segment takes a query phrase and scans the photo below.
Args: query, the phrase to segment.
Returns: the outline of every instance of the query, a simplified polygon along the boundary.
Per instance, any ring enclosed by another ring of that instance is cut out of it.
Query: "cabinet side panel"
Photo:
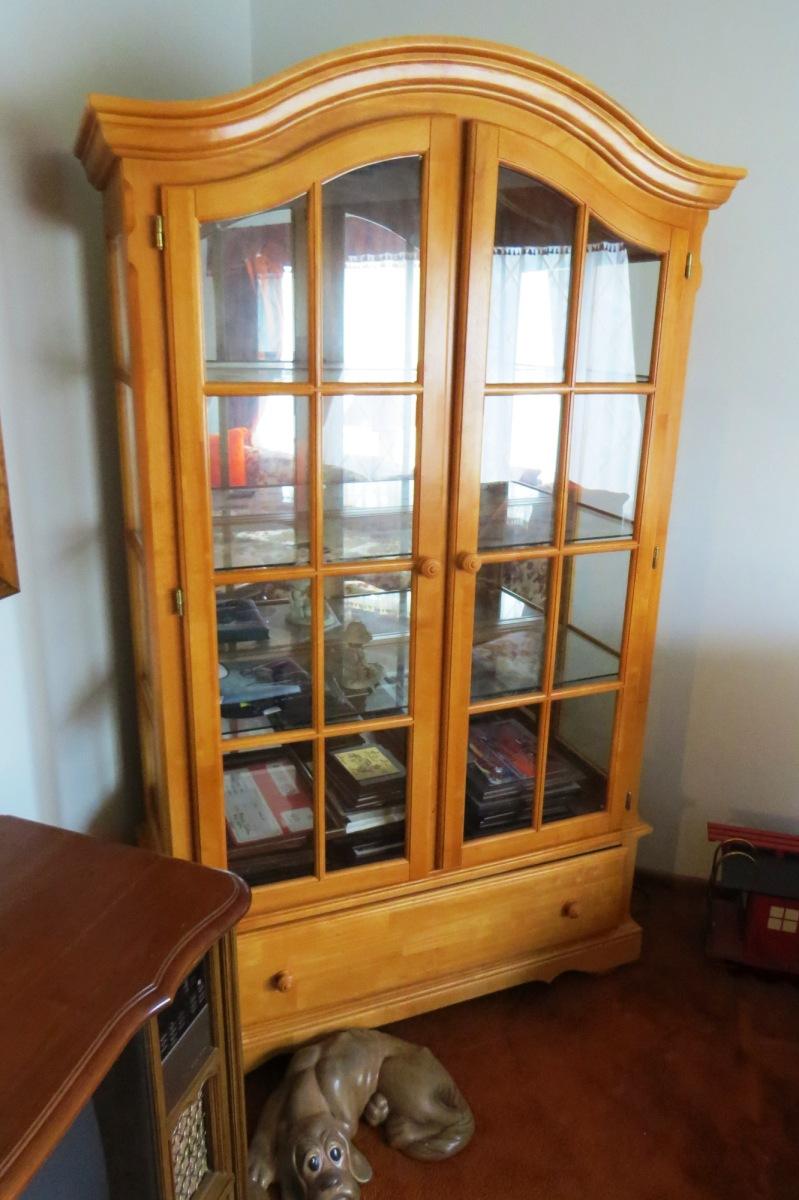
[[[625,823],[636,824],[639,785],[665,547],[678,444],[683,395],[695,296],[701,278],[697,261],[707,214],[695,213],[689,229],[675,228],[672,234],[659,350],[658,379],[645,471],[637,573],[630,624],[629,666],[624,727],[617,752],[619,789],[628,795]],[[689,252],[694,266],[688,277],[686,263]]]
[[[127,178],[124,163],[106,191],[107,237],[115,225],[117,242],[112,260],[119,279],[112,283],[116,349],[121,356],[129,346],[129,363],[117,365],[117,386],[129,389],[129,412],[119,409],[125,490],[125,524],[136,650],[137,693],[145,777],[146,837],[158,849],[184,858],[194,857],[186,761],[185,700],[180,622],[175,610],[175,589],[178,584],[175,503],[172,481],[172,448],[164,330],[162,258],[152,236],[152,218],[158,210],[156,191]]]

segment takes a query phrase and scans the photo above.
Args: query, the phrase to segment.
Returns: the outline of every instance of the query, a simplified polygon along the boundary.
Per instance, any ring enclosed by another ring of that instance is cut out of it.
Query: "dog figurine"
[[[250,1147],[248,1168],[250,1200],[265,1200],[266,1190],[276,1178],[280,1184],[282,1200],[359,1200],[360,1186],[372,1178],[371,1166],[352,1142],[361,1116],[372,1126],[383,1125],[387,1143],[416,1159],[432,1161],[451,1157],[467,1145],[475,1129],[471,1111],[448,1073],[430,1051],[376,1030],[352,1029],[331,1035],[294,1053],[285,1077],[265,1105]]]

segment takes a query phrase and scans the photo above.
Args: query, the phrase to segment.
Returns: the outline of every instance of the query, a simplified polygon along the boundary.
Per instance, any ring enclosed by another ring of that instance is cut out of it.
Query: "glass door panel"
[[[534,692],[542,687],[546,628],[551,572],[551,559],[533,559],[520,562],[484,564],[476,582],[472,660],[471,701],[521,692]]]
[[[438,680],[443,650],[447,518],[446,493],[451,317],[456,263],[461,134],[454,121],[424,114],[358,127],[279,163],[229,180],[164,188],[165,246],[173,323],[185,574],[185,631],[191,661],[192,749],[200,854],[216,866],[226,860],[255,884],[303,878],[303,886],[258,893],[260,910],[343,893],[348,885],[326,873],[361,866],[365,888],[423,876],[433,865],[434,823],[430,818],[440,730],[438,687],[420,686],[411,665],[419,659]],[[406,813],[406,777],[413,772],[417,803]],[[196,487],[208,486],[209,500],[198,514]],[[425,363],[420,362],[421,329],[427,331]]]
[[[526,706],[470,717],[469,726],[464,837],[467,841],[532,826],[538,755],[539,706]]]
[[[337,395],[325,399],[322,447],[324,498],[324,554],[326,562],[411,555],[412,550],[414,486],[416,469],[416,397],[412,395]]]
[[[421,156],[410,156],[373,163],[341,175],[323,185],[323,277],[324,379],[330,381],[413,381],[417,379],[420,299]]]
[[[607,793],[616,712],[624,693],[623,652],[634,564],[638,561],[637,518],[646,433],[655,399],[654,356],[666,236],[662,227],[639,214],[629,215],[636,237],[626,238],[554,186],[560,168],[555,152],[515,133],[478,122],[471,133],[463,231],[470,254],[465,276],[461,409],[450,636],[449,728],[443,866],[471,866],[565,842],[571,836],[547,827],[574,818],[574,839],[609,831],[621,817],[620,797]],[[525,167],[534,163],[550,178],[537,179]],[[609,196],[606,213],[621,212]],[[493,833],[515,833],[492,844]]]
[[[576,378],[578,382],[600,382],[643,381],[650,379],[654,332],[662,260],[659,255],[617,235],[593,217],[589,219],[578,342]]]
[[[552,701],[542,819],[544,824],[573,818],[604,810],[608,801],[607,785],[617,699],[616,691]]]
[[[561,397],[556,395],[534,395],[486,395],[484,402],[483,419],[478,547],[480,551],[551,543],[554,533],[554,507],[553,492],[557,472],[560,438]]]
[[[412,606],[411,573],[405,571],[388,574],[365,574],[355,577],[333,576],[325,580],[325,705],[327,722],[333,722],[407,713],[410,693],[410,649]]]
[[[572,403],[567,495],[566,540],[572,542],[633,537],[640,463],[647,399],[645,395],[623,394],[575,394]]]
[[[577,206],[567,197],[539,180],[501,165],[499,171],[491,282],[487,374],[487,382],[559,382],[563,380],[573,244]]]
[[[225,738],[260,732],[307,727],[311,725],[312,703],[312,604],[311,581],[307,579],[244,584],[216,589],[216,604],[221,730]]]
[[[278,207],[231,220],[202,223],[200,236],[204,350],[208,380],[247,379],[275,382],[307,380],[308,374],[307,288],[308,284],[307,196],[303,195]]]
[[[224,799],[229,868],[244,877],[252,886],[310,875],[314,872],[314,823],[313,744],[309,741],[274,746],[253,752],[225,754],[223,762]]]
[[[213,523],[214,565],[217,569],[307,564],[310,552],[308,465],[309,398],[274,394],[270,396],[210,396],[206,402],[207,447]]]
[[[370,732],[326,739],[325,759],[326,869],[331,871],[404,857],[406,846],[408,731],[403,728]]]
[[[558,626],[558,636],[554,682],[558,686],[618,677],[630,562],[630,551],[567,556],[564,560]]]

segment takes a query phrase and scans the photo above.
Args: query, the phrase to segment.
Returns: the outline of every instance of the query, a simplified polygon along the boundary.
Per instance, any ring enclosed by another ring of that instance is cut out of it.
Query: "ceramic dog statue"
[[[361,1184],[368,1182],[373,1173],[366,1159],[351,1142],[362,1116],[371,1126],[383,1125],[387,1143],[414,1158],[432,1161],[453,1156],[468,1143],[475,1129],[472,1113],[448,1073],[430,1051],[375,1030],[351,1029],[330,1036],[293,1054],[284,1079],[265,1105],[249,1150],[249,1194],[252,1200],[264,1200],[269,1185],[277,1178],[283,1200],[359,1200]]]

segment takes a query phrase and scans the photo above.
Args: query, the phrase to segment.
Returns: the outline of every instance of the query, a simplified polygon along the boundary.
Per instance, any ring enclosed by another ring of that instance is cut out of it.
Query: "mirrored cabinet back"
[[[638,956],[641,932],[628,911],[637,840],[647,829],[637,815],[637,790],[663,553],[691,316],[707,212],[726,201],[744,171],[697,162],[664,146],[607,97],[570,72],[520,51],[461,39],[419,38],[372,43],[316,59],[246,91],[209,101],[160,103],[90,96],[76,150],[104,199],[148,842],[165,852],[238,871],[255,889],[238,941],[245,1064],[332,1027],[378,1023],[568,969],[602,971]]]

